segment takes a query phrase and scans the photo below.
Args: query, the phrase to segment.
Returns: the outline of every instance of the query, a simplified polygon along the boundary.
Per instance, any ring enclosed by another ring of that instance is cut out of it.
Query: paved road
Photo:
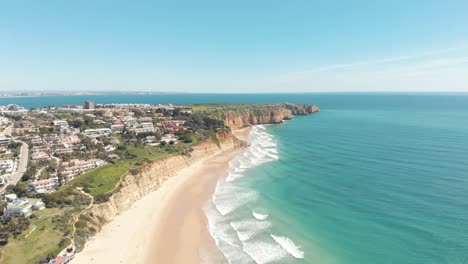
[[[8,182],[7,184],[0,188],[0,193],[3,193],[8,185],[16,185],[16,184],[21,178],[25,172],[27,168],[29,155],[29,146],[24,142],[12,137],[13,141],[17,143],[22,143],[22,145],[20,151],[20,158],[17,164],[16,169],[15,171],[9,174],[4,175]],[[5,129],[3,133],[7,136],[11,136],[13,125],[11,125]]]

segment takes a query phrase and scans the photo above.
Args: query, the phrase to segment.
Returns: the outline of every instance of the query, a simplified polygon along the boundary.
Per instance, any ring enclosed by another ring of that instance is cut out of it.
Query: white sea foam
[[[252,215],[258,220],[263,220],[267,219],[268,215],[269,214],[264,214],[258,213],[254,211],[252,211]]]
[[[281,259],[288,255],[287,253],[280,245],[261,241],[257,241],[249,242],[249,241],[244,243],[243,248],[252,258],[257,264],[264,264],[273,262]]]
[[[250,239],[264,230],[272,226],[271,222],[265,221],[261,221],[261,222],[254,220],[243,220],[241,221],[235,221],[230,223],[230,224],[237,233],[238,236],[241,241],[245,241]]]
[[[304,259],[304,252],[300,250],[300,247],[294,244],[294,242],[290,239],[286,237],[282,236],[276,236],[271,234],[271,237],[285,250],[290,254],[296,258],[302,259],[303,257]]]
[[[251,202],[257,199],[258,193],[252,190],[245,188],[235,186],[223,181],[219,181],[212,199],[215,206],[221,215],[227,215],[246,203]]]
[[[237,181],[248,175],[244,171],[261,164],[279,159],[277,144],[274,137],[266,132],[266,127],[262,125],[253,127],[249,135],[250,146],[243,152],[235,158],[229,163],[228,176],[223,180],[218,181],[215,192],[212,199],[206,207],[205,212],[208,218],[209,230],[217,245],[230,264],[244,263],[261,264],[274,262],[288,256],[288,252],[284,246],[275,240],[271,240],[268,235],[272,223],[266,220],[268,216],[263,208],[258,211],[251,211],[254,219],[239,219],[242,214],[256,203],[258,197],[258,193],[250,188],[240,187]],[[238,209],[240,213],[233,213]],[[268,241],[264,241],[266,237]]]

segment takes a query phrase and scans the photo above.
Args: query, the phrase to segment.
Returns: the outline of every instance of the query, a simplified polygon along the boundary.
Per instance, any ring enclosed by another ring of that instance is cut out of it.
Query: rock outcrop
[[[239,110],[229,110],[224,112],[222,116],[225,125],[233,129],[258,124],[265,124],[280,123],[284,120],[289,120],[295,115],[305,115],[321,111],[314,105],[302,105],[283,103],[285,104],[261,105],[256,106],[246,105],[245,107],[239,106]]]

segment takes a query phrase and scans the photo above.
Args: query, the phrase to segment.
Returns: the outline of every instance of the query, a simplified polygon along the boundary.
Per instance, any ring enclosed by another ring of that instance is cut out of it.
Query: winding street
[[[19,161],[17,161],[17,165],[15,170],[11,173],[7,174],[4,175],[5,179],[7,179],[7,184],[6,184],[0,188],[0,194],[5,192],[7,186],[10,185],[16,185],[26,171],[27,165],[28,165],[29,151],[29,147],[26,143],[15,138],[11,136],[12,134],[13,125],[10,125],[5,129],[3,133],[5,136],[9,136],[12,137],[13,142],[22,144],[20,150]]]

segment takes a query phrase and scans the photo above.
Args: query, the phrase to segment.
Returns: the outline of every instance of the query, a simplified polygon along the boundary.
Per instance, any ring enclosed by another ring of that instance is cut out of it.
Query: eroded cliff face
[[[237,139],[229,132],[221,132],[216,135],[220,142],[214,142],[210,139],[194,147],[190,156],[184,156],[178,155],[156,160],[147,164],[140,169],[139,173],[133,175],[128,172],[123,176],[118,186],[114,191],[108,202],[94,205],[90,210],[89,215],[96,219],[107,221],[112,220],[115,216],[129,208],[130,206],[145,195],[158,189],[162,183],[171,177],[175,176],[182,169],[196,162],[213,156],[225,151],[243,147],[246,143]]]
[[[284,104],[263,105],[255,108],[250,108],[246,107],[246,109],[233,110],[227,111],[223,113],[224,124],[233,129],[259,124],[265,124],[280,123],[284,120],[289,120],[295,115],[305,115],[321,111],[314,105],[301,105],[284,103]]]

